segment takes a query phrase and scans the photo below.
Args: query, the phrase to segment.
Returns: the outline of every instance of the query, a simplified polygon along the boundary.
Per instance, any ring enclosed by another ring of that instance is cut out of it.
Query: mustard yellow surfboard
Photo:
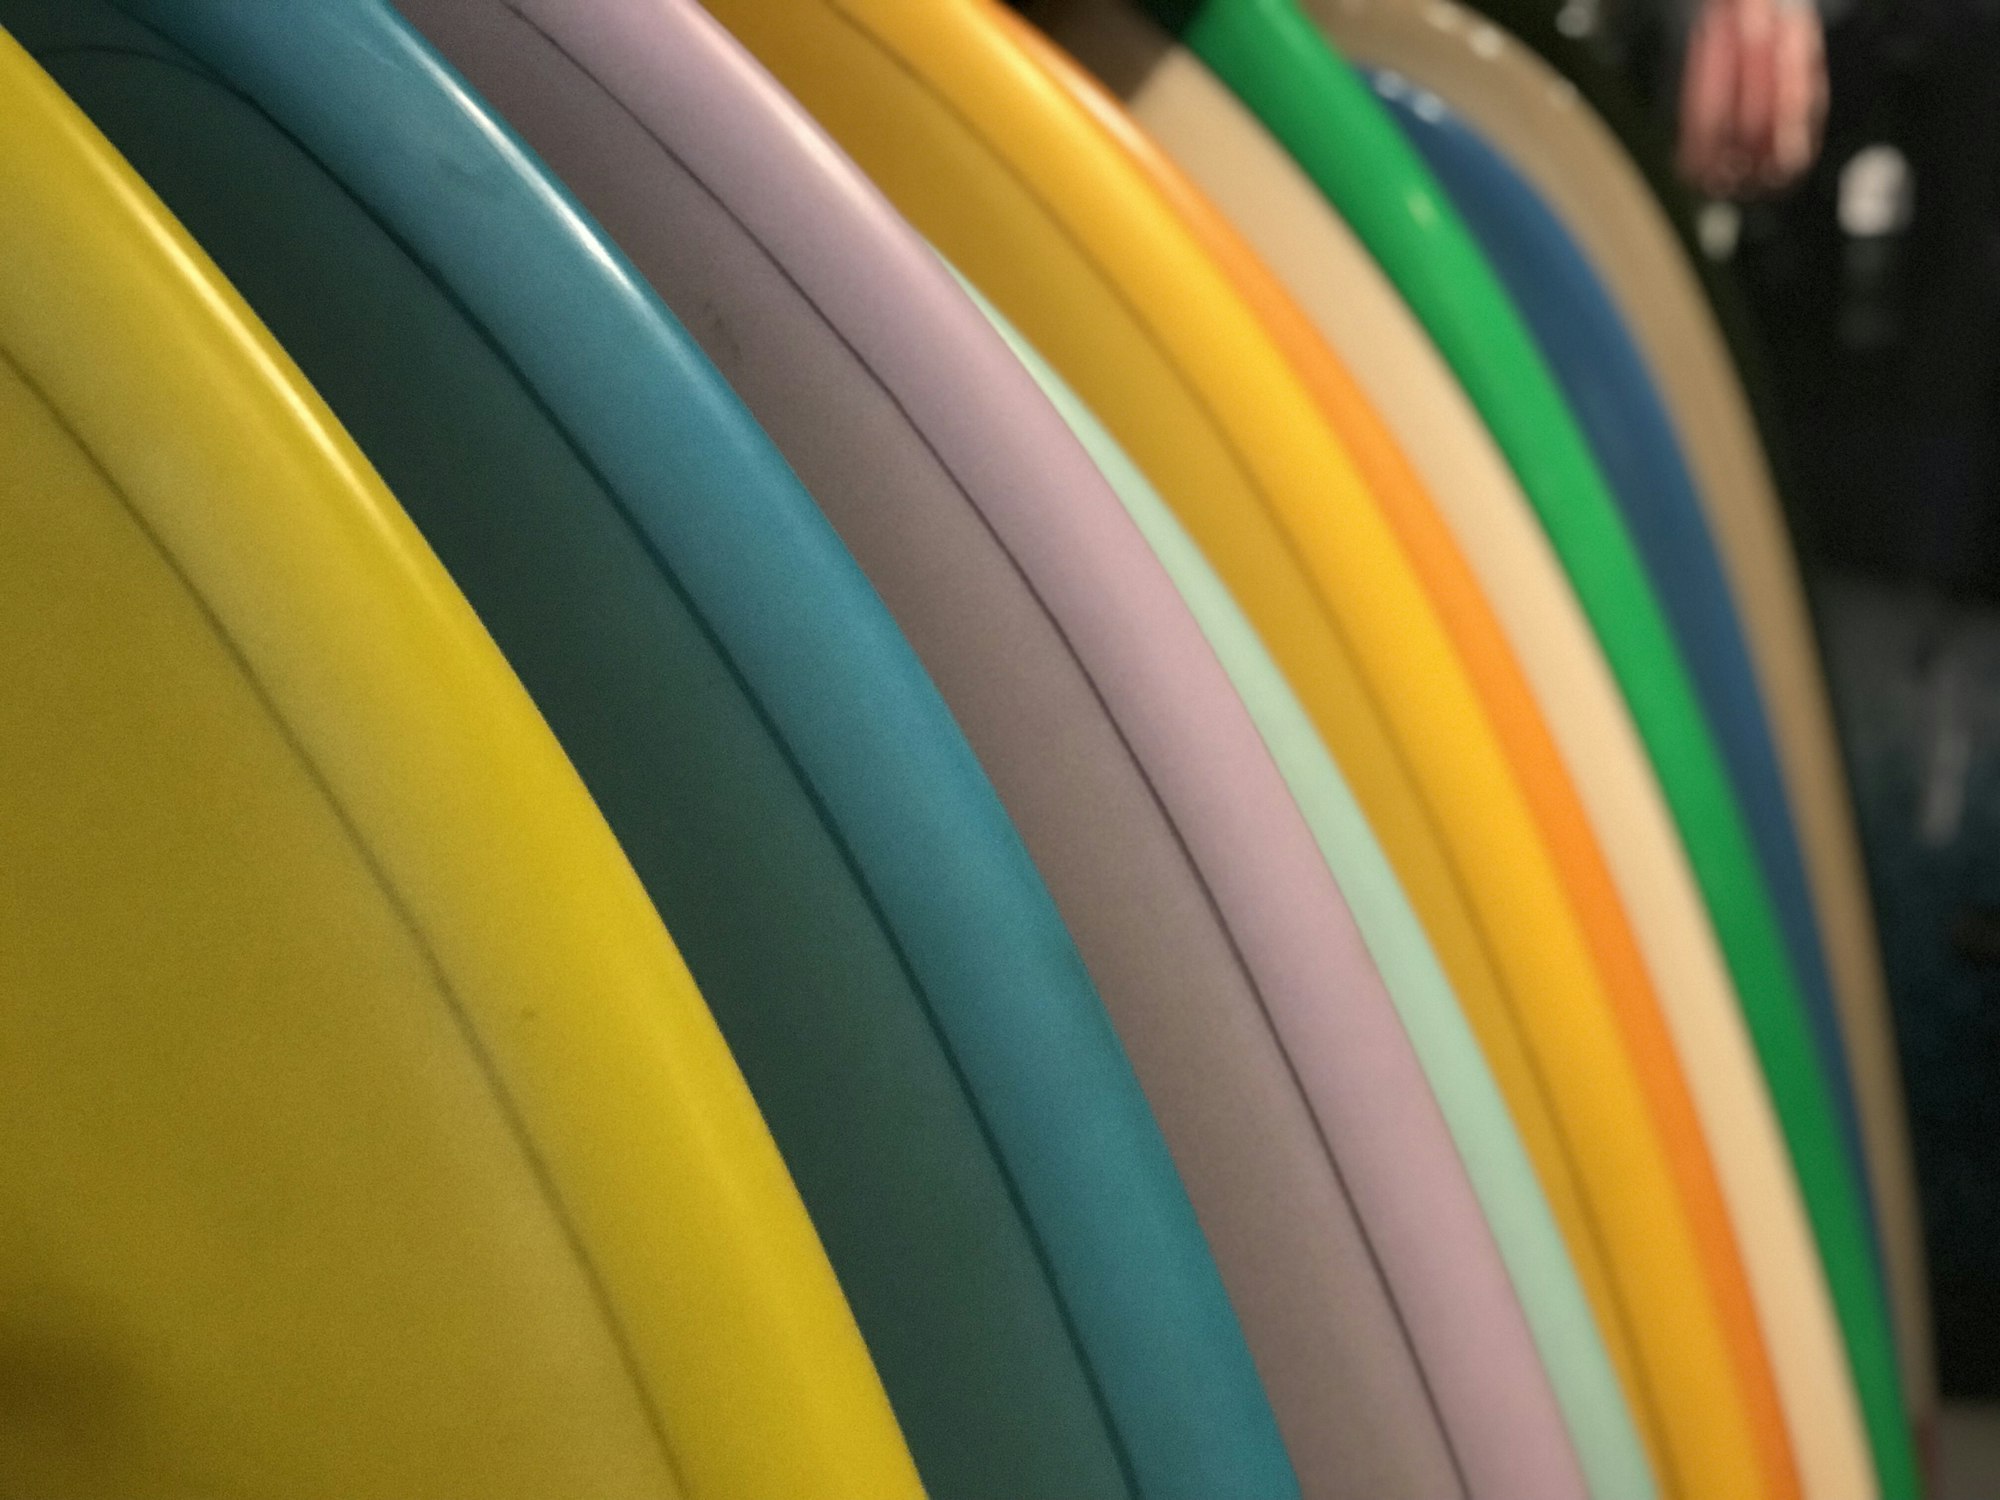
[[[767,1131],[676,951],[588,797],[472,613],[317,397],[178,226],[46,77],[0,37],[0,645],[0,1320],[0,1491],[43,1497],[277,1495],[915,1496],[921,1492],[865,1349]]]
[[[1247,605],[1357,787],[1523,1111],[1546,1086],[1545,1114],[1525,1127],[1580,1235],[1587,1220],[1605,1237],[1595,1265],[1601,1307],[1620,1323],[1647,1409],[1676,1461],[1712,1495],[1796,1492],[1769,1375],[1719,1202],[1703,1205],[1687,1181],[1707,1168],[1697,1131],[1657,1112],[1674,1075],[1667,1043],[1636,1050],[1626,1025],[1644,1020],[1615,1010],[1583,928],[1471,683],[1392,533],[1311,395],[1183,224],[1056,83],[1023,54],[994,6],[885,0],[811,4],[725,0],[711,8],[759,52],[924,230],[1033,337],[1139,459]]]

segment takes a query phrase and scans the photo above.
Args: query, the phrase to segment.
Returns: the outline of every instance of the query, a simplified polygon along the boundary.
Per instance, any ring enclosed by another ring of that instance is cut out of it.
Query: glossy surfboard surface
[[[1297,166],[1212,74],[1123,0],[1068,0],[1037,10],[1061,39],[1116,88],[1140,121],[1227,209],[1344,355],[1408,445],[1505,626],[1588,809],[1632,918],[1696,1103],[1723,1187],[1809,1489],[1865,1494],[1869,1484],[1853,1388],[1801,1195],[1735,995],[1675,829],[1608,668],[1531,510],[1448,369],[1386,279]]]
[[[1272,573],[1237,589],[1329,739],[1409,885],[1469,1008],[1478,1011],[1495,1049],[1521,1046],[1481,945],[1490,942],[1535,1006],[1577,1004],[1560,1025],[1540,1010],[1542,1045],[1592,1049],[1589,1066],[1543,1068],[1561,1084],[1638,1066],[1608,1010],[1560,889],[1489,738],[1416,727],[1418,718],[1470,704],[1466,681],[1411,585],[1365,504],[1342,513],[1361,493],[1338,443],[1252,317],[1146,187],[1109,162],[1094,124],[1051,94],[994,12],[983,6],[882,4],[771,8],[743,0],[717,9],[863,162],[903,208],[1052,358],[1144,465],[1225,574],[1257,565]],[[1661,1274],[1643,1274],[1655,1358],[1696,1378],[1674,1377],[1704,1474],[1785,1492],[1788,1462],[1740,1273],[1729,1279],[1727,1224],[1705,1205],[1698,1240],[1673,1165],[1698,1174],[1705,1158],[1677,1136],[1673,1156],[1643,1105],[1646,1083],[1593,1090],[1589,1105],[1624,1114],[1616,1126],[1531,1135],[1561,1171],[1563,1150],[1587,1149],[1603,1207],[1621,1216],[1628,1278],[1649,1258]],[[1523,861],[1459,887],[1398,756],[1420,756],[1435,795],[1454,799],[1442,824],[1464,854],[1490,860],[1498,846],[1519,850]],[[1367,571],[1368,586],[1321,590],[1299,565],[1268,506],[1283,505],[1288,523],[1328,529],[1327,492],[1344,484],[1340,525],[1311,548],[1318,567]],[[1368,636],[1371,666],[1395,679],[1368,697],[1333,619]],[[1385,591],[1414,610],[1393,632],[1373,635],[1388,616],[1370,613]],[[1516,1050],[1495,1065],[1531,1096],[1526,1059]],[[1403,720],[1394,751],[1375,714],[1386,710]],[[1523,837],[1473,849],[1496,823]],[[1662,1288],[1678,1287],[1690,1298],[1662,1317]],[[1369,800],[1399,795],[1395,817],[1379,817]],[[1111,257],[1119,272],[1112,281],[1085,254]],[[1635,1161],[1658,1190],[1633,1192]],[[1485,903],[1486,921],[1473,928],[1467,900]],[[1635,1233],[1638,1215],[1668,1220]],[[1672,1078],[1650,1056],[1647,1078]],[[1708,1300],[1720,1285],[1729,1311]]]
[[[1670,623],[1729,771],[1802,988],[1823,1074],[1829,1081],[1845,1148],[1857,1173],[1862,1159],[1843,1047],[1776,756],[1748,652],[1688,469],[1650,369],[1601,283],[1563,226],[1505,158],[1461,121],[1441,98],[1391,70],[1371,73],[1374,86],[1452,199],[1535,338],[1609,483]]]
[[[1599,634],[1655,763],[1700,880],[1799,1171],[1856,1371],[1880,1370],[1886,1329],[1875,1308],[1869,1247],[1848,1231],[1855,1219],[1854,1184],[1838,1149],[1798,1148],[1838,1128],[1802,999],[1739,809],[1680,657],[1615,505],[1516,313],[1434,182],[1304,15],[1288,0],[1212,0],[1184,33],[1260,110],[1390,271],[1458,371],[1521,476]],[[1860,1392],[1883,1481],[1899,1491],[1913,1481],[1903,1419],[1875,1388]]]
[[[989,304],[986,310],[1083,442],[1176,584],[1245,703],[1351,906],[1425,1067],[1504,1257],[1565,1415],[1593,1497],[1644,1497],[1656,1492],[1644,1450],[1567,1250],[1502,1096],[1421,926],[1356,800],[1296,696],[1240,608],[1168,506],[1080,399]]]
[[[1316,846],[1202,635],[1086,455],[923,244],[753,60],[695,6],[539,0],[508,10],[456,0],[404,0],[408,13],[567,180],[673,308],[681,309],[852,546],[991,772],[1099,984],[1179,1162],[1308,1493],[1324,1493],[1352,1442],[1343,1428],[1389,1378],[1423,1390],[1378,1264],[1392,1259],[1403,1296],[1450,1307],[1488,1360],[1504,1354],[1514,1299],[1449,1136]]]
[[[1384,74],[1380,86],[1392,109],[1450,190],[1533,329],[1615,486],[1675,622],[1736,770],[1742,803],[1784,812],[1775,759],[1757,754],[1755,726],[1742,721],[1757,709],[1755,685],[1726,609],[1727,592],[1712,554],[1698,544],[1699,510],[1645,368],[1602,288],[1560,225],[1492,148],[1465,129],[1442,102]],[[1883,1482],[1895,1488],[1894,1471],[1911,1457],[1898,1379],[1858,1173],[1837,1179],[1829,1167],[1851,1143],[1829,1118],[1797,1109],[1795,1091],[1773,1082],[1844,1325],[1864,1409],[1901,1449],[1886,1455]],[[1819,1056],[1825,1076],[1845,1067],[1828,996]],[[1859,1493],[1868,1476],[1834,1471],[1817,1487],[1821,1493]],[[1795,911],[1811,927],[1801,872]],[[1800,1441],[1840,1435],[1816,1431]],[[1858,1168],[1858,1143],[1848,1158]]]
[[[1647,355],[1696,478],[1698,497],[1724,564],[1768,712],[1808,873],[1846,1050],[1895,1318],[1906,1398],[1921,1424],[1936,1401],[1922,1244],[1901,1079],[1889,1019],[1878,942],[1848,790],[1797,564],[1752,413],[1710,297],[1723,289],[1704,284],[1656,190],[1670,186],[1647,144],[1607,125],[1624,117],[1585,58],[1568,58],[1580,74],[1559,75],[1512,36],[1448,0],[1416,6],[1372,0],[1323,13],[1332,35],[1359,61],[1394,67],[1438,93],[1521,169],[1577,238]]]
[[[493,642],[330,412],[203,254],[53,83],[0,34],[0,548],[0,828],[7,919],[1,1052],[0,1489],[44,1496],[380,1493],[917,1496],[916,1477],[812,1228],[719,1033],[632,870]]]
[[[1448,1475],[1441,1482],[1435,1471],[1428,1473],[1416,1468],[1385,1468],[1373,1473],[1356,1465],[1350,1469],[1347,1482],[1356,1487],[1372,1487],[1379,1492],[1388,1484],[1393,1483],[1397,1493],[1416,1491],[1452,1483]],[[1543,1461],[1534,1450],[1517,1447],[1500,1462],[1510,1466]],[[1394,1429],[1385,1429],[1371,1444],[1379,1452],[1386,1443],[1407,1441],[1404,1434]],[[1431,1330],[1425,1323],[1417,1321],[1417,1340],[1420,1357],[1426,1353]],[[1448,1390],[1441,1404],[1450,1409],[1458,1396]],[[1552,1421],[1556,1415],[1551,1403],[1548,1416]],[[743,18],[725,15],[724,20]],[[1459,1441],[1459,1435],[1454,1432],[1454,1441]]]
[[[1293,287],[1407,440],[1522,661],[1587,808],[1632,920],[1714,1157],[1792,1432],[1814,1435],[1795,1445],[1809,1484],[1815,1471],[1832,1467],[1836,1492],[1866,1492],[1846,1479],[1862,1452],[1853,1388],[1799,1187],[1718,945],[1657,782],[1594,637],[1529,506],[1446,366],[1374,263],[1291,160],[1215,79],[1182,49],[1160,50],[1156,32],[1151,55],[1137,69],[1127,48],[1128,96],[1145,124],[1198,173]]]
[[[1803,1005],[1738,809],[1670,634],[1602,479],[1517,316],[1428,174],[1309,21],[1286,0],[1223,0],[1207,6],[1185,33],[1271,124],[1396,278],[1476,399],[1534,502],[1600,636],[1659,772],[1714,918],[1766,1070],[1780,1092],[1780,1118],[1829,1114],[1832,1108],[1811,1047]],[[1821,1153],[1803,1164],[1831,1184],[1807,1191],[1808,1204],[1842,1192],[1839,1156]],[[1857,1268],[1834,1266],[1832,1281],[1852,1285]],[[1870,1435],[1894,1445],[1894,1432]]]
[[[1067,934],[980,769],[881,603],[775,451],[651,291],[478,100],[384,5],[356,1],[290,13],[255,4],[7,5],[9,22],[34,21],[65,84],[114,134],[288,346],[396,491],[520,672],[669,922],[785,1153],[919,1460],[983,1476],[990,1493],[1219,1493],[1265,1485],[1254,1370],[1163,1142]],[[1184,1489],[1135,1487],[1139,1464],[1177,1476]]]
[[[1349,442],[1429,597],[1435,602],[1522,788],[1603,977],[1611,1007],[1639,1055],[1664,1065],[1644,1076],[1684,1177],[1682,1181],[1733,1269],[1736,1251],[1705,1140],[1621,897],[1539,708],[1474,576],[1423,487],[1350,376],[1244,240],[1128,116],[1106,109],[1098,115],[1175,204],[1232,281],[1261,306],[1260,316],[1295,368],[1312,384],[1332,425]],[[1807,1272],[1813,1263],[1809,1255],[1784,1269],[1794,1274]]]

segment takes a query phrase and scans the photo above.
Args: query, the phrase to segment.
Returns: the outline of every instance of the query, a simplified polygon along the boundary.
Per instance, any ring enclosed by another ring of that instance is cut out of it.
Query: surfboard
[[[381,3],[311,8],[7,5],[9,24],[31,24],[65,85],[111,132],[279,335],[393,487],[506,651],[670,923],[799,1185],[919,1462],[982,1475],[983,1493],[1196,1494],[1268,1491],[1276,1439],[1236,1322],[1157,1128],[1059,917],[968,747],[867,581],[764,436],[650,289],[467,87]]]
[[[1068,432],[924,246],[767,75],[697,7],[532,4],[500,21],[472,6],[415,4],[408,11],[568,179],[673,307],[682,309],[868,569],[993,776],[1104,994],[1181,1166],[1309,1494],[1346,1482],[1384,1404],[1436,1421],[1399,1320],[1398,1303],[1451,1304],[1496,1386],[1537,1360],[1451,1140],[1318,850],[1233,691],[1166,577]]]
[[[1326,18],[1335,35],[1362,60],[1397,68],[1439,93],[1523,171],[1577,239],[1646,353],[1698,484],[1697,495],[1722,560],[1762,691],[1805,861],[1849,1066],[1899,1343],[1905,1395],[1920,1425],[1935,1404],[1935,1379],[1923,1253],[1904,1101],[1870,899],[1819,657],[1785,521],[1740,376],[1712,300],[1727,289],[1704,284],[1656,194],[1670,174],[1628,130],[1608,130],[1606,85],[1576,56],[1560,76],[1509,34],[1446,0],[1412,16],[1394,5],[1346,6]]]
[[[1471,698],[1461,671],[1418,599],[1391,647],[1376,636],[1374,664],[1396,680],[1369,699],[1325,610],[1352,609],[1365,630],[1368,600],[1414,580],[1365,540],[1380,518],[1358,503],[1354,526],[1320,542],[1329,570],[1369,557],[1368,586],[1320,592],[1286,550],[1290,543],[1264,506],[1298,506],[1286,519],[1325,527],[1329,490],[1346,500],[1362,493],[1329,429],[1264,335],[1148,189],[1105,156],[1106,139],[1027,65],[988,7],[875,4],[774,10],[745,0],[717,8],[956,262],[1047,352],[1139,459],[1223,572],[1260,565],[1271,573],[1237,589],[1322,727],[1363,801],[1403,782],[1399,754],[1423,758],[1442,795],[1464,791],[1462,754],[1482,744],[1478,732],[1418,732],[1408,718],[1395,746],[1369,738],[1374,711],[1413,716]],[[1544,1043],[1578,1046],[1588,1024],[1607,1051],[1571,1077],[1602,1079],[1601,1067],[1631,1066],[1545,856],[1529,832],[1504,881],[1456,883],[1436,843],[1400,836],[1429,816],[1410,788],[1409,819],[1375,819],[1442,952],[1470,1007],[1480,941],[1492,941],[1538,1006],[1595,993],[1572,1024],[1547,1026]],[[1628,1111],[1623,1125],[1588,1133],[1604,1165],[1618,1142],[1638,1144],[1639,1171],[1662,1173],[1660,1192],[1630,1193],[1632,1173],[1604,1171],[1603,1188],[1619,1182],[1624,1208],[1662,1215],[1668,1232],[1632,1234],[1632,1251],[1663,1254],[1660,1277],[1647,1277],[1646,1315],[1659,1315],[1661,1287],[1701,1288],[1686,1317],[1656,1322],[1661,1358],[1714,1357],[1713,1375],[1685,1386],[1698,1425],[1712,1415],[1722,1444],[1754,1467],[1744,1405],[1717,1395],[1757,1369],[1753,1360],[1731,1366],[1727,1338],[1756,1339],[1745,1295],[1724,1336],[1677,1186],[1635,1079],[1597,1102]],[[1522,810],[1505,768],[1473,751],[1495,778],[1438,821],[1465,847]],[[1525,877],[1550,899],[1511,900],[1504,920],[1492,906],[1499,887],[1520,898]],[[1505,1004],[1480,1011],[1498,1045],[1509,1045]],[[1483,929],[1463,925],[1467,898],[1489,904]],[[1115,282],[1084,256],[1086,248],[1120,267]],[[1727,1258],[1725,1228],[1700,1244]],[[1718,1456],[1705,1472],[1744,1475]],[[1767,1428],[1783,1453],[1774,1410]],[[1556,917],[1555,941],[1537,921]]]
[[[1866,1467],[1852,1385],[1802,1198],[1712,930],[1656,782],[1595,641],[1529,508],[1462,392],[1392,287],[1285,152],[1198,62],[1127,5],[1076,3],[1037,12],[1100,76],[1112,81],[1138,118],[1234,217],[1354,366],[1424,471],[1521,658],[1618,879],[1687,1074],[1727,1199],[1788,1414],[1808,1480],[1839,1462],[1818,1489],[1863,1494]]]
[[[713,1020],[611,833],[472,611],[312,388],[154,196],[12,39],[0,34],[0,498],[0,886],[6,889],[0,1027],[0,1332],[9,1373],[0,1400],[0,1488],[41,1495],[732,1493],[918,1496],[917,1478],[811,1225]]]
[[[1647,1497],[1656,1490],[1642,1444],[1569,1254],[1503,1098],[1430,943],[1365,816],[1298,699],[1227,588],[1146,478],[1059,375],[982,299],[985,311],[1076,433],[1170,575],[1227,671],[1341,885],[1421,1059],[1486,1213],[1553,1383],[1593,1496]]]
[[[1758,707],[1755,683],[1726,605],[1726,587],[1700,527],[1697,503],[1643,363],[1601,286],[1562,229],[1503,159],[1464,127],[1437,98],[1383,74],[1377,85],[1463,212],[1537,337],[1612,482],[1670,612],[1731,763],[1743,805],[1783,814],[1783,793],[1769,744],[1746,719]],[[1893,1471],[1912,1462],[1891,1337],[1857,1174],[1839,1171],[1844,1148],[1851,1168],[1859,1168],[1858,1142],[1840,1132],[1841,1112],[1775,1076],[1771,1082],[1848,1337],[1850,1362],[1884,1454],[1884,1483],[1897,1484]],[[1810,928],[1802,870],[1795,883],[1777,877],[1769,847],[1790,829],[1773,830],[1765,818],[1759,843],[1773,888],[1794,892],[1793,912]],[[1824,1078],[1845,1067],[1829,997],[1822,993],[1819,1060]],[[1825,1475],[1823,1493],[1856,1493],[1861,1474]]]
[[[1728,785],[1662,617],[1646,588],[1634,551],[1575,428],[1503,294],[1404,142],[1384,134],[1385,122],[1300,13],[1290,5],[1230,6],[1210,7],[1189,34],[1261,110],[1396,276],[1478,400],[1535,502],[1593,618],[1661,775],[1716,920],[1762,1054],[1787,1051],[1804,1040],[1799,996]],[[1374,170],[1349,170],[1365,160]]]
[[[1455,203],[1527,323],[1610,484],[1672,628],[1726,763],[1804,995],[1818,1055],[1853,1168],[1860,1171],[1860,1155],[1844,1054],[1781,777],[1749,656],[1686,464],[1653,380],[1616,307],[1562,225],[1504,158],[1464,125],[1441,98],[1393,72],[1371,72],[1373,84]]]
[[[1565,885],[1573,891],[1596,951],[1615,955],[1605,970],[1625,982],[1616,1006],[1634,1018],[1645,1048],[1664,1050],[1668,1035],[1614,882],[1533,695],[1471,572],[1422,487],[1352,380],[1327,352],[1295,307],[1278,310],[1292,327],[1283,339],[1296,367],[1314,371],[1331,419],[1358,451],[1378,454],[1368,477],[1405,539],[1411,558],[1458,644],[1510,758],[1518,768],[1537,819],[1551,833],[1551,847]],[[1275,278],[1252,263],[1254,252],[1193,189],[1148,137],[1107,114],[1137,160],[1151,159],[1151,172],[1184,206],[1189,222],[1209,221],[1202,237],[1238,283],[1276,288]],[[1674,1123],[1691,1153],[1701,1157],[1704,1148],[1677,1064],[1671,1078]],[[1785,1276],[1812,1278],[1817,1270],[1809,1241],[1792,1246],[1801,1252],[1778,1269]],[[1716,1186],[1710,1162],[1702,1155],[1698,1193],[1714,1205]],[[1789,1172],[1780,1154],[1776,1162],[1781,1182]],[[1838,1343],[1823,1340],[1827,1352],[1839,1359]],[[1287,294],[1264,294],[1267,307]],[[1759,1085],[1753,1062],[1745,1081]],[[1727,1150],[1734,1146],[1725,1133],[1718,1138]]]
[[[1060,35],[1102,76],[1113,78],[1138,118],[1233,216],[1356,370],[1418,463],[1522,662],[1591,818],[1632,920],[1696,1105],[1735,1228],[1792,1433],[1820,1433],[1802,1464],[1810,1473],[1847,1448],[1864,1462],[1851,1382],[1803,1202],[1736,997],[1672,820],[1601,652],[1532,511],[1459,386],[1386,278],[1289,157],[1206,68],[1127,8],[1075,6]]]

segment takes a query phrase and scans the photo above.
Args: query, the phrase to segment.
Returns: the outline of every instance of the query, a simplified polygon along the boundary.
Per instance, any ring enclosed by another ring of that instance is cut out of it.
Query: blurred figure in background
[[[1557,30],[1588,41],[1601,60],[1613,67],[1666,125],[1676,145],[1676,167],[1691,190],[1710,199],[1739,201],[1772,195],[1797,183],[1817,160],[1823,140],[1829,90],[1824,28],[1851,8],[1851,0],[1701,0],[1561,0],[1556,21]]]
[[[1700,218],[1727,230],[1703,241],[1753,308],[1791,522],[1816,609],[1863,832],[1894,1004],[1928,1244],[1942,1386],[1948,1402],[2000,1403],[2000,1056],[2000,0],[1761,0],[1566,0],[1597,53],[1623,76],[1673,138],[1678,176],[1709,204]],[[1959,1494],[2000,1495],[2000,1471]]]
[[[1692,187],[1713,198],[1744,198],[1789,187],[1808,171],[1820,149],[1827,108],[1827,67],[1820,12],[1807,0],[1703,0],[1686,40],[1679,98],[1678,168]]]

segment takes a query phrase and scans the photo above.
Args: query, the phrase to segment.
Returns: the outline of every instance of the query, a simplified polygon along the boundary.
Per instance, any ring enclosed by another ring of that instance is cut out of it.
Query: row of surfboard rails
[[[45,1495],[233,1493],[1549,1497],[1917,1495],[1912,1433],[1933,1400],[1902,1111],[1859,863],[1796,578],[1755,430],[1700,284],[1630,154],[1544,63],[1470,12],[1216,0],[1160,21],[1116,0],[1001,8],[982,0],[342,0],[297,11],[215,0],[0,0],[0,261],[0,571],[8,1014],[0,1178],[0,1487]]]

